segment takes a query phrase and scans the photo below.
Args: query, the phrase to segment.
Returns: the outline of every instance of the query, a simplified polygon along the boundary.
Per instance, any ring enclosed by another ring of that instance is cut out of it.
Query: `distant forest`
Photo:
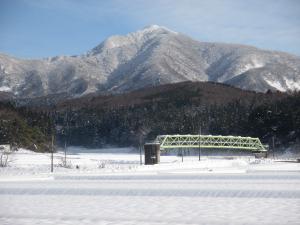
[[[54,132],[58,145],[63,145],[65,141],[70,145],[77,145],[95,148],[109,145],[120,146],[137,146],[152,140],[159,134],[198,134],[200,129],[202,134],[233,135],[259,137],[264,143],[269,144],[274,135],[277,147],[289,147],[300,143],[300,93],[291,93],[287,94],[276,92],[259,93],[243,90],[222,84],[194,82],[183,82],[183,83],[163,85],[156,87],[151,87],[120,95],[108,96],[92,95],[60,102],[50,106],[30,106],[20,108],[5,104],[0,105],[1,140],[17,142],[19,146],[30,147],[34,142],[37,146],[32,150],[43,151],[49,150],[49,135]],[[14,128],[7,130],[7,120],[17,128],[18,135]],[[9,110],[11,116],[7,118],[6,114]]]

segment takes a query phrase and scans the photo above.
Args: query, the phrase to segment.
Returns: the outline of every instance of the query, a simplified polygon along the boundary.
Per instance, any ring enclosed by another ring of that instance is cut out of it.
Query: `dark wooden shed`
[[[158,143],[147,143],[144,145],[145,157],[145,165],[151,165],[158,164],[160,161],[160,144]]]

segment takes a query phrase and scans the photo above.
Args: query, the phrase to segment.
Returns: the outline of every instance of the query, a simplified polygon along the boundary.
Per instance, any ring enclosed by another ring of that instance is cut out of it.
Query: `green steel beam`
[[[202,148],[230,149],[239,149],[255,151],[263,152],[267,151],[258,138],[249,137],[233,136],[224,136],[202,135],[158,135],[154,142],[160,143],[161,149],[178,148],[199,148],[199,146]]]

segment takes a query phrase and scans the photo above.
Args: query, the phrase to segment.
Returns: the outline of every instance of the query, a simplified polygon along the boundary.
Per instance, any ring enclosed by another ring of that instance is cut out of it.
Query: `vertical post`
[[[53,145],[54,139],[53,141],[54,137],[52,133],[51,147],[51,174],[53,171],[53,156],[54,150]]]
[[[272,147],[273,160],[275,157],[275,136],[273,136],[272,139],[272,143],[273,149]]]
[[[67,153],[66,155],[67,151],[67,143],[65,138],[64,154],[64,166],[68,165],[67,164],[66,157]]]
[[[68,111],[66,111],[66,115],[65,117],[66,123],[66,127],[64,128],[65,130],[65,139],[64,154],[64,166],[67,166],[67,160],[66,162],[67,156],[67,144],[69,133],[69,126],[68,115]]]
[[[200,123],[199,136],[199,161],[201,161],[201,125]]]
[[[183,149],[181,149],[182,161],[183,163]]]
[[[142,165],[142,147],[140,143],[139,147],[140,153],[140,165]]]

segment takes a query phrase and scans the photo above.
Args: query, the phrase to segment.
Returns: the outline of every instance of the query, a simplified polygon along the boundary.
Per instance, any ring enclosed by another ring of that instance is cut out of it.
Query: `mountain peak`
[[[169,29],[169,28],[162,26],[157,25],[155,24],[151,24],[153,25],[149,25],[145,27],[141,30],[137,31],[138,32],[145,32],[150,33],[148,32],[153,32],[157,31],[162,30],[177,34],[178,33],[174,31]]]
[[[148,29],[156,30],[159,29],[164,28],[164,27],[154,24],[150,24],[152,25],[145,26],[143,29],[143,30]]]
[[[129,33],[126,35],[115,35],[108,38],[101,43],[97,46],[87,53],[87,55],[95,55],[100,53],[104,50],[117,48],[128,45],[132,44],[137,46],[139,42],[144,42],[144,41],[149,39],[158,37],[161,35],[177,35],[178,33],[167,28],[163,26],[155,25],[149,25],[140,30],[138,30],[134,32]]]

